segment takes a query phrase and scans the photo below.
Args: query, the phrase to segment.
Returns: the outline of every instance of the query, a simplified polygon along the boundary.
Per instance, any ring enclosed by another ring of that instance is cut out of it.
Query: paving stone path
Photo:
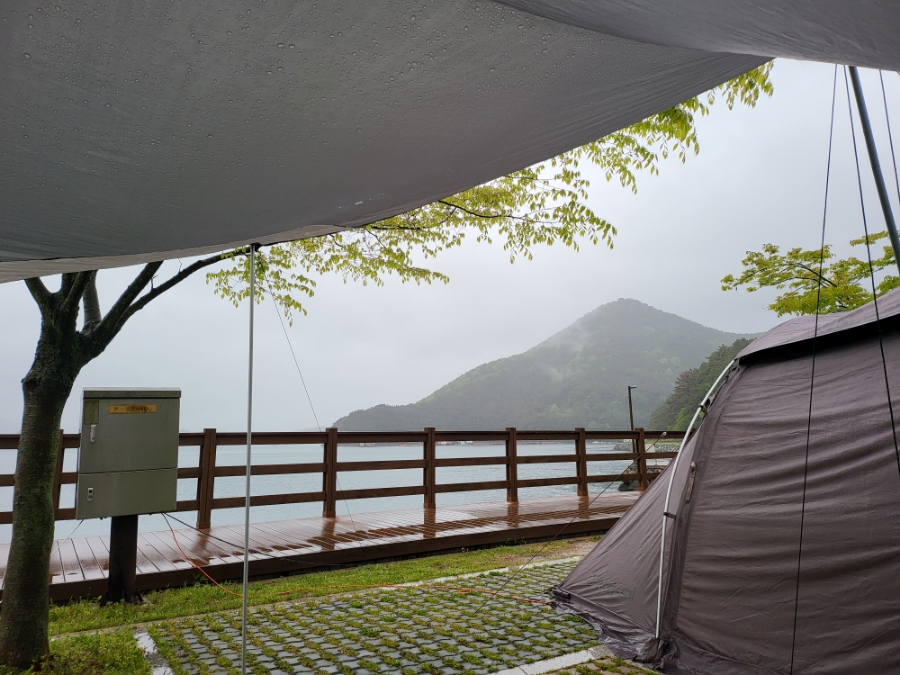
[[[589,648],[599,644],[593,629],[578,618],[526,600],[435,587],[417,586],[400,588],[369,590],[337,596],[250,609],[248,667],[257,675],[302,673],[356,675],[383,673],[446,675],[491,673]],[[158,624],[148,630],[177,675],[231,675],[238,672],[241,640],[239,612],[221,612],[201,617]],[[524,569],[502,589],[504,594],[547,601],[547,590],[566,576],[576,563],[568,562]],[[499,592],[513,573],[491,573],[444,584]]]

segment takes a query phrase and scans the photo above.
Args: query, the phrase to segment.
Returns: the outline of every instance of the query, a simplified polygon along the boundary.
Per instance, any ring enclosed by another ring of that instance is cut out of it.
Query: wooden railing
[[[588,495],[588,484],[618,481],[637,481],[640,490],[645,489],[650,480],[646,458],[673,458],[676,452],[647,451],[648,446],[663,437],[663,432],[646,431],[640,428],[630,431],[537,431],[508,428],[504,431],[438,431],[430,427],[418,432],[343,432],[331,427],[323,432],[253,432],[253,446],[282,445],[322,445],[322,462],[252,465],[250,475],[322,474],[321,491],[250,496],[251,507],[316,502],[323,502],[323,517],[334,517],[337,500],[422,495],[424,508],[434,508],[438,493],[504,489],[509,502],[518,502],[518,489],[560,485],[577,485],[578,495]],[[206,428],[203,433],[180,433],[180,447],[199,447],[198,466],[178,467],[178,479],[197,479],[196,498],[177,502],[177,512],[197,511],[197,528],[210,528],[212,510],[245,506],[245,497],[215,497],[215,478],[246,476],[246,466],[219,466],[215,460],[220,446],[246,446],[246,433],[221,432]],[[337,472],[422,469],[422,485],[342,490],[337,489]],[[338,445],[383,444],[420,444],[423,449],[423,458],[338,462]],[[64,450],[79,447],[80,434],[60,434],[53,491],[53,502],[57,521],[75,518],[75,508],[60,508],[61,485],[77,483],[77,473],[63,471]],[[505,465],[505,480],[439,484],[436,479],[436,468]],[[437,458],[436,447],[439,443],[470,442],[504,443],[506,454],[499,456]],[[575,463],[576,475],[525,479],[518,478],[518,466],[526,464],[546,464]],[[574,441],[574,454],[519,455],[518,443],[536,441]],[[617,461],[632,461],[636,467],[635,473],[588,475],[588,462]],[[588,453],[588,441],[631,440],[632,452],[610,453]],[[19,442],[19,435],[0,435],[0,450],[16,450]],[[14,474],[0,474],[0,486],[14,486]],[[0,524],[12,523],[12,511],[0,511]],[[681,440],[684,432],[666,432],[665,440]]]

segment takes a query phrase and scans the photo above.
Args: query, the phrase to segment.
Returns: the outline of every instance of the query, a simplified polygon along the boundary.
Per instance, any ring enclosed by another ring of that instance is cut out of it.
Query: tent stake
[[[878,156],[871,125],[856,65],[849,67],[850,76],[871,165],[880,201],[888,231],[896,263],[900,271],[900,239],[889,198]]]

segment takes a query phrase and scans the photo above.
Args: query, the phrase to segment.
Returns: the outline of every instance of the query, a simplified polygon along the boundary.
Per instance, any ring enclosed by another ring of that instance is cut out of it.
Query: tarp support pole
[[[875,182],[888,231],[898,271],[900,271],[900,239],[889,198],[878,156],[871,125],[858,73],[858,67],[850,66],[849,71],[863,132]]]
[[[253,361],[253,354],[255,290],[255,254],[259,244],[251,244],[250,249],[249,311],[248,376],[247,407],[247,434],[244,541],[243,579],[242,590],[242,631],[241,674],[246,675],[248,600],[249,566],[249,529],[250,517],[252,444],[251,440],[252,424]]]

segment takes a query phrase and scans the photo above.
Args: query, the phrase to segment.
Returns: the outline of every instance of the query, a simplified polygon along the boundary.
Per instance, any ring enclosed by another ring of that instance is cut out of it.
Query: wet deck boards
[[[250,576],[278,575],[329,566],[360,563],[512,541],[545,539],[562,532],[562,536],[607,531],[638,497],[636,491],[587,497],[568,496],[510,503],[498,502],[420,509],[375,512],[331,518],[310,518],[252,523],[250,533]],[[169,530],[139,534],[137,584],[141,591],[183,585],[201,576],[185,558],[185,554],[218,581],[241,578],[243,558],[243,525],[219,525],[203,532],[178,528],[175,538]],[[55,600],[101,596],[106,590],[109,536],[90,536],[61,541],[51,561],[51,597]],[[5,573],[9,544],[0,545],[0,580]]]

